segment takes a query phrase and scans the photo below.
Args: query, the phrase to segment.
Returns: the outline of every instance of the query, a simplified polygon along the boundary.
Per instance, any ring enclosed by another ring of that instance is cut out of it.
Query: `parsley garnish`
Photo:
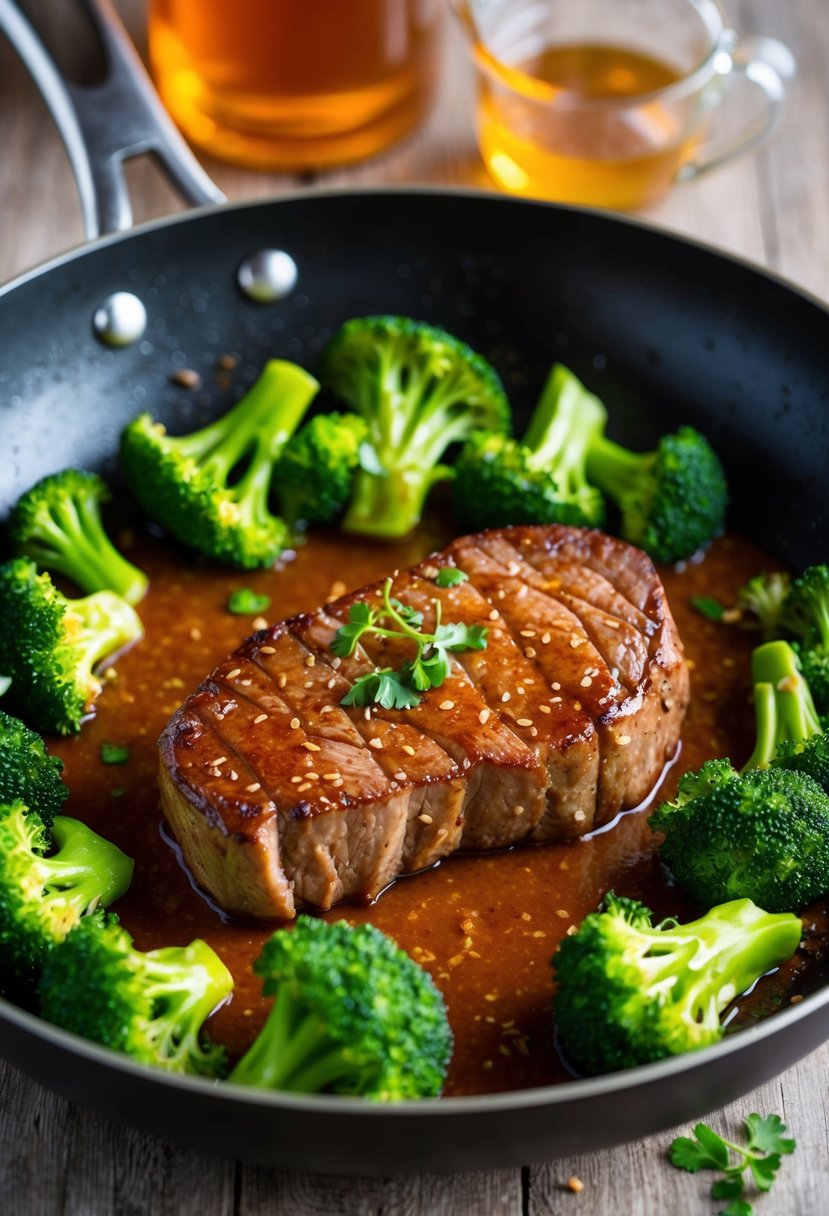
[[[464,571],[453,567],[442,567],[439,570],[435,579],[437,586],[444,589],[452,587],[467,581],[469,577]]]
[[[128,763],[130,759],[131,751],[130,747],[126,745],[121,745],[109,742],[103,742],[100,746],[100,758],[103,763],[109,765],[123,765]]]
[[[729,1201],[727,1207],[721,1211],[720,1216],[753,1216],[753,1206],[744,1199],[744,1173],[748,1168],[758,1191],[767,1192],[773,1185],[783,1157],[795,1151],[795,1140],[785,1136],[787,1129],[779,1116],[751,1114],[744,1121],[748,1144],[743,1147],[721,1137],[703,1122],[693,1128],[693,1137],[677,1137],[670,1146],[670,1160],[674,1166],[695,1173],[702,1169],[722,1171],[723,1177],[714,1182],[711,1189],[712,1198]]]
[[[691,606],[702,616],[711,621],[718,622],[722,621],[725,610],[725,606],[712,597],[706,596],[695,596],[690,599]]]
[[[370,633],[380,637],[412,640],[417,652],[398,669],[385,668],[359,677],[342,700],[342,705],[367,706],[375,703],[389,709],[414,708],[424,691],[441,686],[451,671],[450,653],[484,649],[487,645],[487,630],[484,626],[441,622],[441,602],[435,599],[435,628],[432,634],[420,632],[424,614],[390,596],[392,578],[384,583],[382,608],[376,608],[366,601],[358,601],[350,606],[348,622],[337,631],[331,643],[333,654],[343,657],[351,656],[364,634]]]
[[[264,594],[258,594],[250,588],[243,587],[236,590],[230,595],[227,604],[227,610],[234,615],[257,615],[266,611],[270,604],[270,597]]]

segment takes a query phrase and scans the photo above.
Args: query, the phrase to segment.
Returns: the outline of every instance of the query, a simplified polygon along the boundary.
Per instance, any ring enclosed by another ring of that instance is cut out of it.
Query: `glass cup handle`
[[[714,143],[700,160],[688,162],[677,173],[677,182],[691,181],[724,164],[746,151],[757,147],[768,139],[779,124],[787,92],[787,84],[796,74],[797,66],[794,56],[786,45],[774,38],[758,35],[737,36],[732,30],[726,34],[715,62],[715,68],[721,88],[725,81],[745,82],[760,88],[765,96],[765,105],[762,113],[747,123],[735,134]],[[714,104],[723,101],[721,95]]]

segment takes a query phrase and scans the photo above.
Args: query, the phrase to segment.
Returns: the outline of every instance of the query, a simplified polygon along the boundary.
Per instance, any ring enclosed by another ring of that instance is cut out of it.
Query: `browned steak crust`
[[[160,788],[166,813],[196,880],[231,914],[268,918],[291,917],[302,904],[325,909],[343,899],[374,896],[400,873],[415,871],[460,848],[488,849],[525,841],[550,841],[583,835],[646,797],[676,747],[688,697],[688,675],[676,629],[654,566],[642,552],[601,532],[553,526],[504,529],[458,539],[414,568],[395,576],[392,594],[423,613],[425,630],[434,624],[433,600],[442,600],[442,619],[488,626],[488,648],[455,655],[450,677],[409,710],[345,708],[340,702],[356,677],[379,666],[397,666],[410,655],[406,644],[371,636],[346,660],[334,657],[329,644],[354,602],[381,596],[374,585],[254,635],[222,663],[174,715],[160,739]],[[449,589],[438,588],[433,577],[443,565],[459,566],[470,578]]]

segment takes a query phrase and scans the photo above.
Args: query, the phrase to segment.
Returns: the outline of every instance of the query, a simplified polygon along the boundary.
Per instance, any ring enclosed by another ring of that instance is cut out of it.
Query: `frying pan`
[[[241,355],[239,391],[267,357],[279,356],[314,365],[323,341],[346,317],[382,311],[410,314],[441,324],[490,356],[503,374],[521,422],[553,358],[563,359],[608,402],[616,437],[643,446],[680,420],[700,426],[724,456],[733,488],[731,524],[795,567],[824,559],[829,547],[825,478],[829,460],[829,316],[823,305],[768,274],[700,246],[618,217],[473,193],[396,190],[298,195],[279,201],[207,209],[97,240],[22,277],[0,292],[0,516],[23,489],[47,472],[74,463],[118,477],[113,458],[121,425],[146,407],[185,429],[228,407],[232,398],[206,375],[203,392],[186,395],[170,386],[170,372],[183,365],[208,374],[225,350]],[[612,1076],[502,1095],[376,1105],[348,1099],[280,1095],[151,1071],[75,1038],[0,1000],[0,1051],[40,1082],[109,1116],[206,1151],[306,1170],[360,1174],[508,1166],[616,1143],[699,1117],[785,1070],[829,1035],[829,986],[711,1049]],[[298,269],[294,288],[268,304],[256,303],[238,289],[237,270],[256,251],[276,248],[290,255]],[[140,340],[116,350],[93,337],[93,315],[118,290],[134,293],[147,307],[147,329]],[[86,166],[85,189],[88,229],[129,222],[111,158],[105,174]],[[175,174],[191,199],[207,200],[212,189],[166,128],[179,167]],[[0,23],[29,39],[27,60],[34,68],[31,34],[6,0],[0,0]],[[71,140],[66,95],[53,75],[53,106]],[[123,66],[130,54],[108,26],[110,62]],[[137,113],[158,134],[145,87]],[[75,157],[84,161],[83,132],[75,110]]]

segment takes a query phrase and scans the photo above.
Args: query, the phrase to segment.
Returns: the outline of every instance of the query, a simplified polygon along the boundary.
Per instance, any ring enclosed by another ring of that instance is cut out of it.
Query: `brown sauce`
[[[191,884],[162,826],[156,783],[156,739],[171,714],[217,662],[255,628],[251,618],[230,615],[225,607],[231,590],[246,585],[271,597],[266,620],[275,622],[416,561],[448,538],[445,528],[426,526],[415,537],[393,547],[364,543],[333,534],[317,534],[279,569],[253,574],[215,570],[149,536],[136,539],[127,552],[151,576],[151,590],[139,609],[147,631],[145,641],[121,658],[98,703],[97,714],[76,738],[55,742],[70,792],[66,813],[81,818],[136,859],[135,879],[116,910],[142,950],[203,937],[223,958],[237,981],[232,1000],[211,1020],[210,1031],[235,1057],[248,1047],[268,1012],[251,965],[275,925],[231,922],[221,916]],[[512,1090],[571,1079],[555,1050],[551,1011],[553,989],[550,959],[563,936],[594,908],[608,888],[643,899],[659,915],[695,913],[669,884],[657,857],[645,810],[624,814],[614,825],[591,838],[564,845],[525,847],[487,856],[455,856],[426,873],[399,880],[370,907],[341,906],[326,916],[376,924],[430,971],[446,997],[456,1042],[446,1093],[467,1094]],[[729,603],[747,578],[776,564],[750,544],[729,535],[716,543],[701,562],[661,572],[691,667],[692,701],[683,732],[680,759],[665,775],[660,795],[671,796],[678,774],[720,754],[742,763],[750,748],[753,728],[748,672],[753,635],[706,621],[688,606],[691,595],[714,594]],[[767,1014],[818,982],[826,910],[821,902],[804,918],[812,931],[796,959],[759,983],[737,1010],[736,1025]],[[104,766],[99,757],[102,742],[130,745],[132,755],[125,766]]]

